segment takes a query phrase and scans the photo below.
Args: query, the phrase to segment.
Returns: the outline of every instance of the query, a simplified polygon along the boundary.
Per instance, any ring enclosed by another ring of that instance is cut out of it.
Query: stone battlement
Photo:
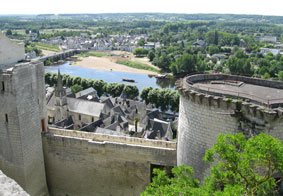
[[[267,133],[283,141],[282,135],[283,119],[283,109],[280,107],[283,100],[282,82],[269,81],[238,76],[234,76],[218,74],[203,74],[190,76],[178,81],[176,85],[180,93],[180,107],[179,111],[177,165],[189,165],[193,167],[195,171],[195,177],[203,180],[205,176],[209,174],[209,169],[210,165],[204,163],[203,158],[207,149],[211,148],[217,141],[218,134],[229,134],[242,133],[248,138],[263,132]],[[279,98],[279,102],[266,102],[265,100]]]
[[[60,129],[52,127],[48,127],[48,133],[62,136],[80,138],[85,139],[89,139],[94,141],[103,142],[111,142],[136,145],[152,147],[163,148],[167,148],[176,150],[176,146],[177,146],[176,142],[166,141],[156,140],[152,140],[148,139],[131,137],[119,136],[110,135],[104,134],[94,133],[79,131],[72,130]]]
[[[182,80],[178,80],[176,83],[176,87],[183,95],[199,104],[203,104],[209,106],[219,107],[225,109],[225,110],[230,109],[230,114],[235,114],[235,112],[240,110],[245,113],[252,115],[255,117],[269,121],[270,120],[275,118],[282,117],[283,109],[278,106],[282,106],[283,98],[276,103],[271,103],[269,104],[263,103],[258,100],[254,100],[251,98],[248,99],[243,95],[237,93],[233,95],[226,92],[216,91],[212,88],[208,90],[204,88],[199,88],[198,86],[194,86],[194,84],[205,81],[220,80],[224,80],[243,81],[246,83],[252,83],[256,85],[269,86],[280,89],[283,88],[283,82],[262,80],[260,79],[256,79],[239,76],[235,76],[218,74],[201,74],[187,77]]]

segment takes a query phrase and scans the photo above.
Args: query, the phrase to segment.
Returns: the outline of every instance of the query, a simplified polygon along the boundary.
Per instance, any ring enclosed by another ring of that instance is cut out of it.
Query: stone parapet
[[[87,132],[71,130],[61,129],[56,128],[52,127],[48,127],[48,133],[64,136],[80,138],[85,139],[90,139],[94,141],[107,142],[114,142],[126,144],[131,144],[136,145],[153,147],[162,148],[167,148],[176,150],[176,146],[177,146],[176,142],[157,140],[153,140],[141,138],[132,137],[118,136],[103,134]]]

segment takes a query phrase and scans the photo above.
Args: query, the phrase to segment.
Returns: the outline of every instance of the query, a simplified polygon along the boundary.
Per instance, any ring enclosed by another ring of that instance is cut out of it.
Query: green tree
[[[160,90],[159,88],[155,88],[149,91],[147,99],[148,99],[149,103],[156,105],[154,106],[158,108],[160,107],[160,102],[161,104],[160,100],[161,96],[160,94]]]
[[[152,50],[150,50],[147,56],[151,62],[152,60],[153,62],[153,60],[155,56],[155,52]]]
[[[237,74],[252,75],[253,73],[252,67],[250,61],[250,59],[244,58],[238,58],[243,56],[239,53],[238,52],[239,56],[238,54],[239,57],[236,57],[236,55],[228,59],[227,64],[227,65],[229,69],[232,74]]]
[[[145,44],[145,40],[142,38],[138,40],[137,44],[140,46],[144,46]]]
[[[263,79],[270,79],[270,74],[267,72],[265,72],[263,76]]]
[[[219,51],[219,47],[216,45],[212,44],[208,46],[208,51],[210,55],[217,54]]]
[[[280,71],[278,74],[278,79],[282,81],[283,81],[283,71]]]
[[[276,173],[282,176],[283,172],[283,143],[279,140],[263,133],[262,133],[247,140],[243,134],[239,134],[233,135],[229,134],[225,135],[219,135],[217,143],[210,149],[206,151],[204,160],[209,163],[213,162],[216,157],[218,161],[215,165],[211,167],[211,174],[205,179],[203,184],[201,186],[198,181],[192,178],[193,172],[191,167],[180,166],[171,170],[175,178],[168,178],[165,171],[158,170],[154,170],[155,177],[150,185],[142,194],[142,196],[167,195],[213,196],[237,196],[242,195],[251,196],[278,195],[277,185],[278,181],[273,177]]]
[[[101,80],[93,80],[91,81],[91,85],[97,92],[98,96],[102,96],[104,94],[105,90],[107,87],[107,83],[105,81]]]
[[[12,35],[12,33],[11,29],[8,29],[6,32],[7,37],[8,36]]]
[[[132,85],[126,85],[124,88],[124,90],[126,94],[129,99],[136,99],[134,98],[138,97],[139,93],[139,91],[137,87],[138,86]]]
[[[148,97],[149,92],[154,88],[151,87],[146,87],[142,89],[140,96],[142,100],[144,100],[146,104],[149,104],[150,103]]]
[[[71,85],[71,89],[72,93],[76,93],[83,90],[83,87],[81,85],[75,84],[72,86]]]
[[[45,62],[45,64],[43,65],[47,66],[51,66],[53,64],[51,60],[50,59],[49,57]]]
[[[197,55],[194,55],[186,53],[187,54],[182,55],[181,57],[177,58],[176,62],[172,63],[170,67],[171,70],[174,74],[179,73],[190,73],[198,71],[198,68],[201,67],[202,61]]]
[[[52,73],[49,72],[45,73],[45,83],[49,84],[50,86],[51,82],[51,74]]]
[[[136,48],[133,53],[135,55],[138,57],[142,57],[147,55],[148,54],[148,50],[143,48]]]
[[[120,96],[123,90],[125,85],[124,84],[114,83],[109,83],[106,88],[106,91],[110,96],[115,97],[116,97]]]
[[[82,78],[81,81],[81,86],[84,88],[82,89],[86,89],[90,87],[89,80],[84,78]]]
[[[170,109],[174,112],[178,112],[179,110],[179,95],[178,91],[172,91],[170,97]]]

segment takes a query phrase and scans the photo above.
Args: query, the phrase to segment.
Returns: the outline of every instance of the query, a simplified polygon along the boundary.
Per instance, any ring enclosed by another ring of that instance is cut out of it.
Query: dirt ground
[[[44,56],[55,53],[54,51],[42,50],[42,53]]]
[[[157,75],[157,73],[152,71],[138,69],[115,63],[119,60],[128,60],[142,63],[146,65],[154,67],[158,69],[158,68],[152,65],[147,58],[136,58],[132,53],[120,51],[111,51],[113,52],[108,53],[112,55],[101,57],[96,57],[92,56],[88,57],[80,58],[80,61],[74,62],[73,65],[75,66],[79,66],[89,68],[112,71],[127,72],[132,73],[136,73],[153,75]]]

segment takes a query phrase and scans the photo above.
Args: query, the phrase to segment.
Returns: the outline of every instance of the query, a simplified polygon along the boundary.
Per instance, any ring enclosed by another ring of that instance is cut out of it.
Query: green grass
[[[110,53],[102,52],[89,52],[85,53],[82,53],[75,56],[83,57],[87,57],[91,56],[100,57],[106,56]]]
[[[12,41],[19,44],[20,43],[24,44],[24,41],[22,40],[17,40],[13,39]]]
[[[36,45],[34,46],[41,50],[45,50],[57,52],[60,52],[61,50],[58,46],[49,44],[35,43],[35,42],[32,44]]]
[[[132,67],[133,68],[146,70],[155,72],[159,73],[159,70],[155,68],[148,65],[143,64],[138,62],[135,62],[127,60],[118,60],[116,63],[128,66],[128,67]]]

